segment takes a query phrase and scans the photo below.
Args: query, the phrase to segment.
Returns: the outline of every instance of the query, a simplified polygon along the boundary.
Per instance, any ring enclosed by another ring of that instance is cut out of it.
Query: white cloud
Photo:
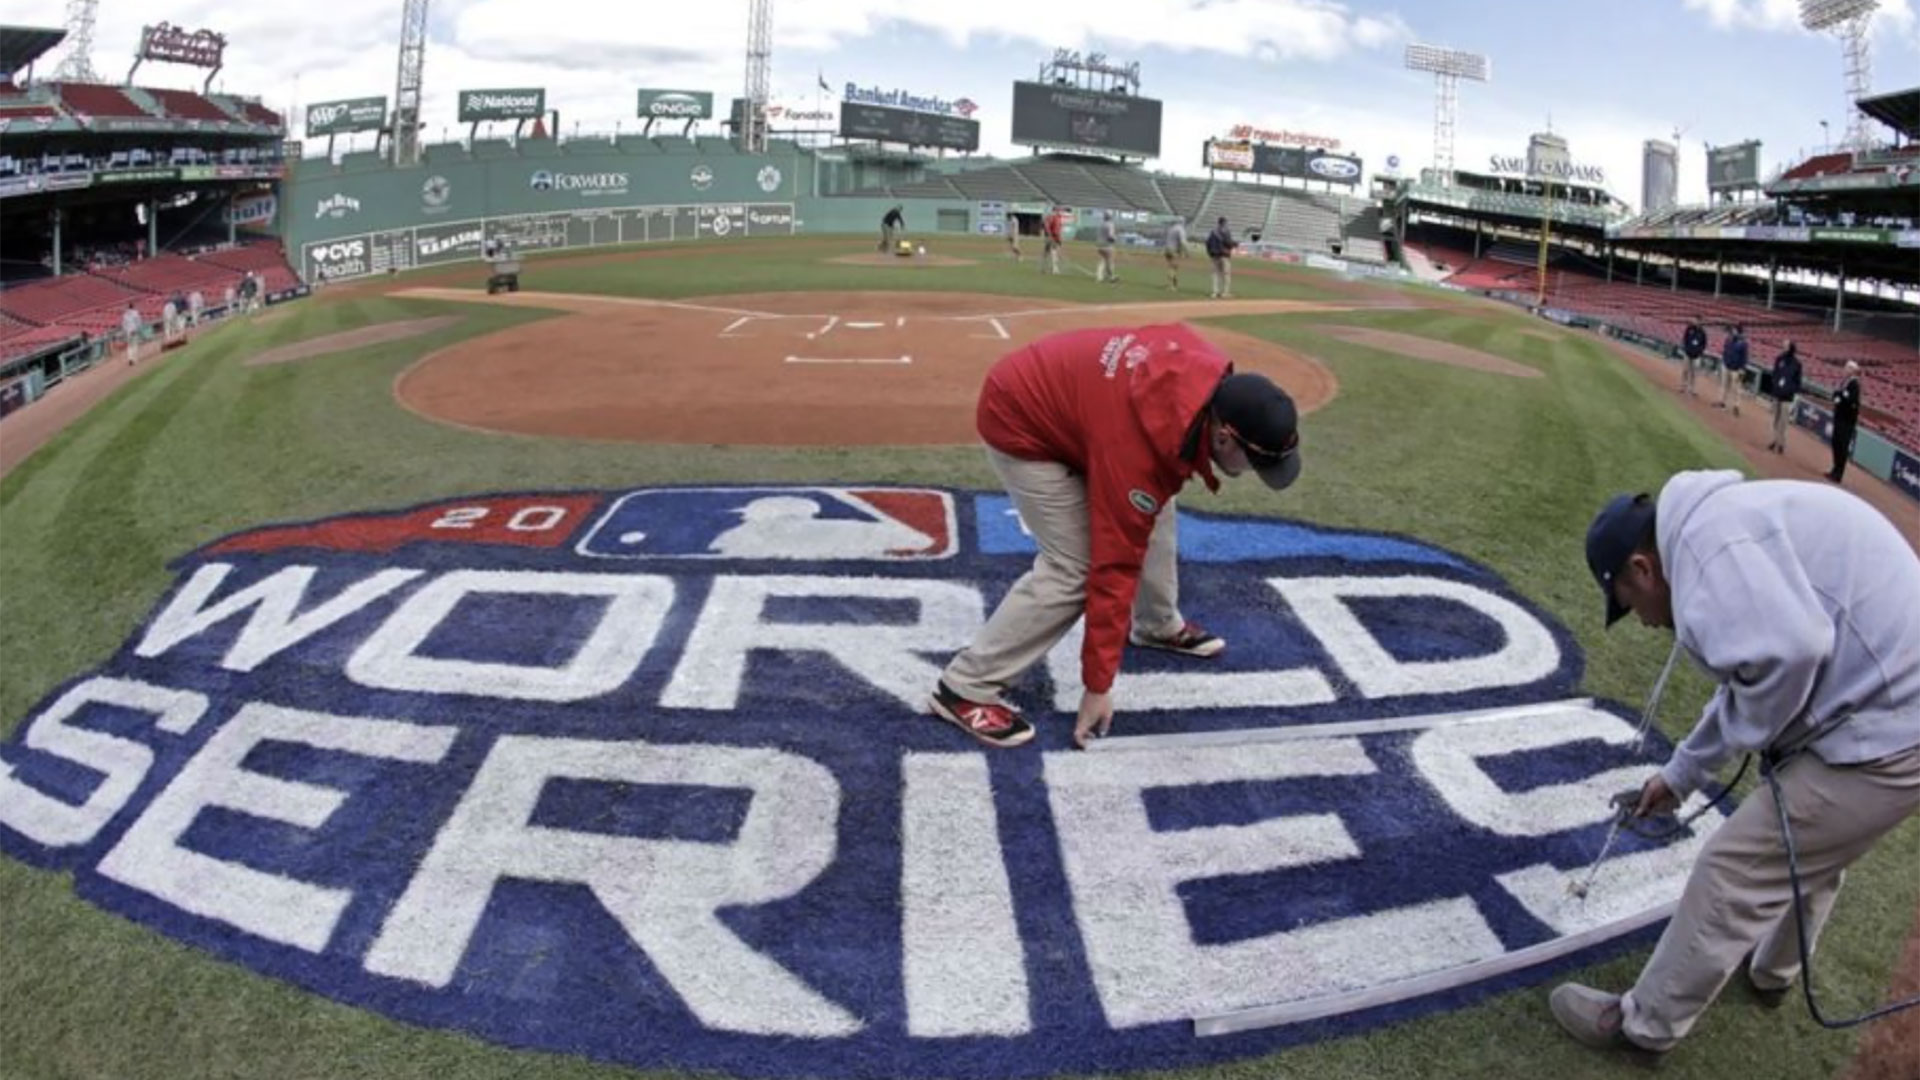
[[[1712,25],[1723,30],[1742,29],[1801,32],[1800,0],[1682,0],[1686,9],[1703,13]],[[1878,42],[1920,50],[1920,18],[1916,17],[1913,0],[1880,0],[1873,16],[1872,31]]]

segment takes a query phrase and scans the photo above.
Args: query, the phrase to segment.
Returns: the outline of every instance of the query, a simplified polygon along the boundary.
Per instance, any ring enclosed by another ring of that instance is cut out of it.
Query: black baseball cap
[[[1655,503],[1648,494],[1618,494],[1597,514],[1588,531],[1586,542],[1586,556],[1589,567],[1605,598],[1605,622],[1610,627],[1631,610],[1618,602],[1613,590],[1614,579],[1640,545],[1649,524],[1655,518]]]
[[[1301,469],[1296,407],[1292,398],[1280,387],[1265,376],[1255,373],[1234,373],[1225,377],[1213,393],[1211,407],[1215,416],[1246,453],[1250,463],[1269,487],[1275,490],[1285,489],[1297,479]]]

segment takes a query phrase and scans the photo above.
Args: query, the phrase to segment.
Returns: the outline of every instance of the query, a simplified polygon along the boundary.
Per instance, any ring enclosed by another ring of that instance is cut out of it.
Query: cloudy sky
[[[1200,174],[1202,141],[1239,123],[1335,137],[1377,169],[1394,154],[1409,171],[1429,162],[1433,140],[1433,79],[1401,68],[1404,45],[1416,41],[1481,52],[1491,58],[1491,82],[1461,85],[1456,164],[1482,168],[1491,154],[1523,154],[1529,134],[1550,128],[1568,139],[1575,162],[1603,167],[1614,194],[1638,203],[1642,140],[1680,135],[1682,201],[1705,200],[1703,146],[1760,138],[1764,173],[1822,143],[1822,119],[1838,137],[1846,115],[1838,39],[1798,29],[1798,0],[1623,0],[1611,5],[1568,5],[1512,0],[1368,0],[977,0],[909,5],[896,0],[774,0],[774,102],[809,109],[835,101],[846,83],[979,102],[984,151],[1010,154],[1011,82],[1032,77],[1056,46],[1140,61],[1143,93],[1166,102],[1159,170]],[[424,106],[431,140],[455,132],[455,94],[464,88],[543,86],[568,131],[632,130],[638,86],[711,90],[721,111],[743,87],[747,0],[432,0]],[[230,41],[221,86],[281,109],[345,96],[393,95],[401,0],[327,0],[317,3],[168,0],[164,16],[179,27],[219,29]],[[1876,91],[1920,86],[1920,0],[1881,0],[1872,31]],[[95,68],[114,80],[125,75],[142,23],[158,17],[153,4],[100,0],[93,55]],[[66,5],[60,0],[0,0],[0,25],[60,25]],[[202,72],[147,64],[138,81],[153,86],[193,87]]]

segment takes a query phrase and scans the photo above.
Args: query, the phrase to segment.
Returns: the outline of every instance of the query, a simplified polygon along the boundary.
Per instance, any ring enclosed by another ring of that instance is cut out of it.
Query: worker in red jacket
[[[1111,689],[1127,642],[1202,658],[1217,655],[1226,643],[1179,614],[1175,496],[1194,474],[1217,491],[1216,471],[1235,477],[1252,468],[1274,490],[1295,481],[1301,468],[1295,402],[1262,374],[1235,373],[1229,360],[1190,328],[1177,324],[1064,332],[1041,339],[1000,359],[989,372],[978,402],[977,425],[993,467],[1041,551],[1032,568],[1017,581],[972,643],[948,664],[930,702],[933,712],[991,746],[1013,747],[1031,740],[1034,729],[1001,695],[1052,648],[1084,613],[1083,693],[1074,734],[1076,746],[1108,731],[1114,710]]]
[[[1064,243],[1064,210],[1055,206],[1043,220],[1043,233],[1044,237],[1043,250],[1042,272],[1046,274],[1060,274],[1060,252]]]

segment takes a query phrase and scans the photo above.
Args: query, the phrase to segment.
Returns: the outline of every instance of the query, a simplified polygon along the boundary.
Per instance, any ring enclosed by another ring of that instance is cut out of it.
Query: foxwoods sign
[[[1544,977],[1556,960],[1618,949],[1668,914],[1717,810],[1665,846],[1624,833],[1585,902],[1567,894],[1608,833],[1610,794],[1643,780],[1666,750],[1656,730],[1642,753],[1627,709],[1576,696],[1583,660],[1565,629],[1483,567],[1419,540],[1272,520],[1182,513],[1182,604],[1233,644],[1211,663],[1133,649],[1115,690],[1122,717],[1093,751],[1070,748],[1083,634],[1073,629],[1015,692],[1040,728],[1029,749],[990,752],[923,710],[944,658],[967,644],[1036,553],[1007,497],[939,489],[834,486],[682,488],[488,495],[240,532],[179,558],[173,583],[107,661],[49,691],[0,746],[0,853],[66,875],[80,898],[234,964],[402,1021],[641,1067],[781,1077],[1004,1077],[1188,1067],[1354,1032]],[[1262,1030],[1197,1039],[1196,1019],[1272,1009]],[[358,240],[316,254],[328,267],[366,257]]]
[[[892,107],[944,115],[956,115],[964,118],[971,117],[978,109],[978,104],[965,97],[953,100],[936,97],[920,97],[902,89],[884,90],[877,86],[863,88],[849,81],[844,87],[844,102]]]

